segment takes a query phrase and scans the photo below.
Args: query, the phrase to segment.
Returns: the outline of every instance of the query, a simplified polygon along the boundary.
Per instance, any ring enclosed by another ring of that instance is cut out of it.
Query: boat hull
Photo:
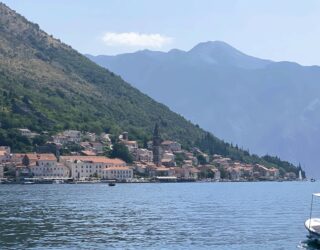
[[[308,231],[309,233],[308,237],[310,241],[311,240],[319,244],[320,242],[320,218],[311,218],[305,221],[305,227]]]

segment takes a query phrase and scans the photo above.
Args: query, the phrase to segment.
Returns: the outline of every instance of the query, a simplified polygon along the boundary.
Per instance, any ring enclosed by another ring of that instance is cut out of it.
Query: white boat
[[[310,217],[305,222],[305,227],[308,231],[309,233],[308,238],[313,241],[314,241],[318,244],[320,244],[320,218],[318,218],[312,217],[313,207],[314,198],[320,198],[320,193],[313,193],[312,196],[310,213]]]

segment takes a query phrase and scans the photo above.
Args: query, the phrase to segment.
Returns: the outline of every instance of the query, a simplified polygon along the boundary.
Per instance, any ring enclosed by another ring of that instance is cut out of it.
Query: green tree
[[[175,154],[175,159],[177,166],[182,166],[184,161],[186,158],[184,153],[179,153]]]
[[[37,146],[41,145],[44,145],[48,139],[48,137],[44,135],[39,135],[33,138],[33,145],[39,145]]]
[[[113,148],[110,154],[110,157],[113,158],[119,158],[128,163],[132,163],[133,161],[133,159],[131,155],[128,150],[128,148],[124,145],[119,143],[115,143],[117,144],[114,144]]]
[[[204,156],[200,154],[200,155],[197,156],[197,157],[199,164],[204,165],[207,163],[205,157]]]
[[[27,167],[31,164],[30,163],[29,159],[27,155],[25,155],[22,160],[23,165]]]

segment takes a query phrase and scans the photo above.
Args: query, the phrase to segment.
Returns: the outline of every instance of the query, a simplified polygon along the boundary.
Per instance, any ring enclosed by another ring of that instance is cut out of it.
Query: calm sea
[[[104,184],[91,184],[73,185],[68,184],[50,185],[0,185],[0,249],[189,249],[255,249],[292,249],[307,248],[304,221],[309,215],[311,192],[320,192],[320,184],[307,182],[261,182],[259,183],[226,183],[118,184],[114,188]],[[320,201],[316,205],[320,208]]]

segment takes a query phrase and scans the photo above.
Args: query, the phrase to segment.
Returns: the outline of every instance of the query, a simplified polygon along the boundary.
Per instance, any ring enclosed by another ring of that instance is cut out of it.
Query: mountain
[[[0,2],[0,145],[10,145],[14,151],[23,151],[32,150],[32,146],[42,141],[38,139],[31,142],[18,133],[17,128],[28,128],[36,132],[48,131],[49,135],[67,129],[75,129],[96,132],[106,131],[116,135],[124,130],[128,131],[132,139],[136,139],[145,144],[151,137],[155,122],[159,122],[163,139],[179,140],[185,148],[197,147],[211,154],[216,153],[249,163],[260,163],[270,166],[280,167],[285,171],[299,171],[295,166],[276,157],[267,156],[263,158],[256,156],[222,141],[188,121],[165,106],[155,101],[139,91],[108,70],[97,65],[70,47],[42,31],[37,24],[33,24]]]
[[[95,56],[87,55],[90,59],[102,66],[107,68],[118,74],[133,85],[156,100],[169,106],[172,110],[181,114],[223,139],[250,149],[257,154],[274,154],[297,164],[300,162],[311,175],[320,177],[320,172],[318,168],[318,142],[320,138],[320,68],[316,66],[307,67],[291,62],[276,62],[261,59],[246,55],[224,42],[217,41],[201,43],[197,45],[189,51],[184,51],[175,49],[168,52],[155,52],[147,50],[113,56]]]

